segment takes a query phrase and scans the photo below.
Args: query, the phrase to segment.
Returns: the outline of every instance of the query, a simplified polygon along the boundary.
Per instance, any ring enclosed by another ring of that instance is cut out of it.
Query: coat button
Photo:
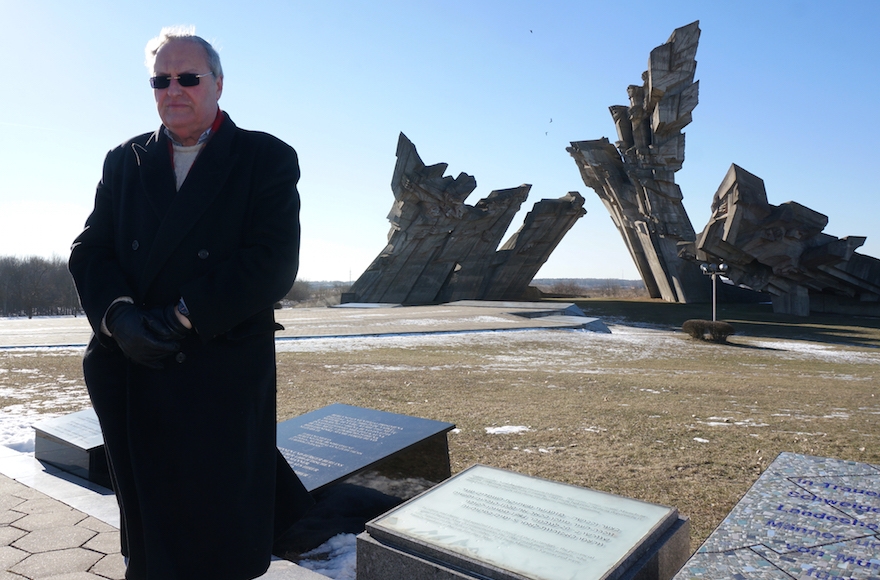
[[[133,240],[131,246],[132,250],[136,251],[139,247],[139,243],[138,240]]]
[[[182,352],[178,352],[175,357],[175,361],[178,363],[183,363],[186,359],[186,355]]]
[[[203,249],[198,252],[198,257],[203,260],[208,258],[209,257],[209,253],[207,249]]]

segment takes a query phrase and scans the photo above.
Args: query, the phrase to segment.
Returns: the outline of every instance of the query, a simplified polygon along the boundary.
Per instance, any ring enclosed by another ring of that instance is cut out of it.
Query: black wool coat
[[[128,580],[250,579],[261,575],[268,567],[274,534],[284,532],[311,504],[311,498],[276,449],[275,365],[273,304],[287,293],[297,273],[299,245],[299,167],[295,150],[268,134],[241,130],[225,115],[199,155],[180,189],[176,191],[169,140],[162,130],[138,136],[107,154],[92,213],[72,247],[69,266],[94,335],[84,358],[84,375],[92,402],[101,424],[122,519],[123,553],[129,557]],[[179,352],[169,357],[159,371],[129,362],[100,326],[112,301],[128,296],[138,305],[161,308],[184,298],[196,331],[183,341]]]

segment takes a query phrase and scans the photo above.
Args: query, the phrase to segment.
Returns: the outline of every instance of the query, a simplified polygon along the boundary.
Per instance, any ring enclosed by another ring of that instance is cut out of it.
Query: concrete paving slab
[[[101,533],[95,533],[93,537],[81,545],[85,548],[105,554],[112,554],[119,551],[120,541],[120,531],[113,530]],[[78,529],[83,529],[80,525]]]
[[[0,526],[0,546],[8,546],[29,532],[26,531],[8,526]]]
[[[39,530],[64,526],[74,526],[84,520],[88,516],[71,508],[66,511],[56,511],[33,514],[29,514],[15,522],[15,528],[29,532],[35,532]]]
[[[24,514],[10,510],[5,510],[7,511],[0,512],[0,526],[5,526],[13,524],[16,521],[24,517]]]
[[[110,532],[118,534],[118,531],[113,527],[100,520],[91,516],[87,517],[76,525],[96,532]]]
[[[384,307],[369,305],[324,308],[284,309],[276,311],[276,318],[286,329],[275,334],[278,340],[302,338],[331,337],[373,336],[393,334],[420,334],[539,329],[577,329],[595,323],[597,319],[574,314],[584,314],[572,303],[537,303],[462,301],[432,306]]]
[[[599,319],[587,317],[573,304],[545,302],[503,302],[462,301],[445,304],[426,306],[406,306],[383,304],[350,304],[334,307],[312,308],[286,308],[275,311],[276,319],[286,328],[275,335],[279,339],[290,339],[409,334],[538,329],[577,329],[589,326],[590,330],[608,332],[607,328]],[[0,348],[63,347],[85,347],[92,333],[85,317],[0,318]]]
[[[72,549],[59,550],[33,554],[8,569],[10,571],[30,579],[40,579],[73,572],[86,572],[104,556],[100,554],[79,548],[70,548]]]
[[[95,537],[98,533],[73,526],[52,526],[30,532],[12,544],[12,546],[33,554],[51,551],[78,548]]]
[[[117,546],[115,553],[106,555],[91,568],[92,572],[102,578],[124,578],[125,572],[125,566],[123,558],[120,557]]]
[[[50,497],[41,497],[27,500],[15,507],[15,511],[19,511],[28,514],[43,514],[57,512],[62,512],[71,511],[70,507]]]
[[[4,489],[0,489],[0,511],[5,511],[13,508],[26,500],[22,498],[11,495],[3,495],[6,491],[10,491],[13,489],[9,487],[9,490]]]
[[[0,549],[0,568],[6,569],[10,568],[26,558],[29,554],[22,550],[9,546],[2,546]]]
[[[74,573],[55,575],[41,580],[104,580],[107,578],[111,578],[114,576],[101,576],[84,572],[78,572]]]

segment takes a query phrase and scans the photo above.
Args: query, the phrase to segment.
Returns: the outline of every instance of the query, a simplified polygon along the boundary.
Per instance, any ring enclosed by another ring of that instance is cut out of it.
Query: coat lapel
[[[176,188],[173,168],[168,148],[168,140],[161,129],[151,135],[145,144],[133,143],[132,148],[136,156],[140,174],[141,183],[150,206],[160,220],[163,217],[176,194]]]
[[[180,190],[174,194],[159,228],[151,251],[147,259],[142,277],[143,288],[146,290],[172,254],[208,208],[218,197],[234,165],[236,157],[231,150],[236,127],[227,116],[220,128],[211,137],[191,168]],[[152,178],[158,191],[165,191],[165,177],[155,176],[147,177],[142,171],[142,178],[145,188]],[[175,186],[173,169],[170,164],[170,153],[165,153],[168,160],[167,172],[159,165],[155,169],[170,176],[172,192]],[[159,147],[168,150],[167,137],[163,134],[159,140]],[[155,195],[152,191],[147,195]]]

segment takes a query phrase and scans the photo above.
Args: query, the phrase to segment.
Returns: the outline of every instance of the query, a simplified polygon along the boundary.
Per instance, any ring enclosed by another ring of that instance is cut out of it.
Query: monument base
[[[462,570],[457,570],[442,562],[432,561],[375,539],[366,531],[357,536],[357,580],[410,580],[414,578],[430,578],[434,580],[474,580],[486,576],[477,576]],[[687,560],[690,554],[690,521],[680,515],[678,520],[648,551],[643,557],[624,572],[620,580],[670,580]],[[504,570],[497,569],[498,576],[490,576],[502,580],[524,578]]]
[[[109,470],[100,425],[93,409],[90,408],[64,416],[42,421],[34,425],[35,433],[35,458],[39,460],[109,489],[111,485]]]
[[[280,538],[276,539],[273,554],[296,560],[299,554],[316,548],[338,534],[357,534],[364,530],[367,522],[436,485],[451,475],[446,432],[430,437],[379,462],[370,469],[356,474],[311,492],[316,504],[311,510]]]
[[[689,521],[672,508],[476,464],[417,497],[367,523],[366,530],[357,537],[357,580],[408,580],[412,578],[502,580],[670,580],[690,556]]]

